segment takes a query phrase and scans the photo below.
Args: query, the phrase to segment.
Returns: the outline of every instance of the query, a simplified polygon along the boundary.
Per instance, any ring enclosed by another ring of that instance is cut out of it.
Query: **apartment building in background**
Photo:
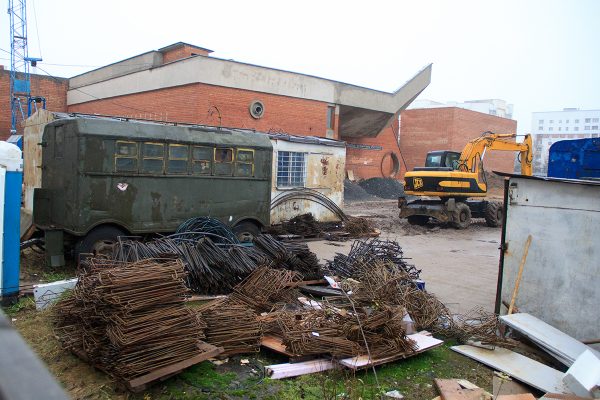
[[[536,112],[532,113],[531,131],[534,145],[533,162],[534,175],[547,176],[549,150],[551,145],[556,142],[562,140],[588,138],[596,138],[600,136],[600,109],[594,110],[581,110],[577,108],[565,108],[561,111]]]

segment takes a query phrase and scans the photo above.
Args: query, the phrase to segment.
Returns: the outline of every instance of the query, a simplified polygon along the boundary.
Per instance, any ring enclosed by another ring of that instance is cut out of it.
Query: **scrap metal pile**
[[[228,294],[253,271],[259,266],[268,264],[276,268],[297,271],[307,279],[317,279],[322,277],[321,267],[315,254],[311,252],[306,244],[281,242],[268,235],[261,235],[255,238],[253,246],[246,246],[236,243],[219,243],[207,236],[202,236],[203,232],[188,232],[144,242],[132,240],[119,240],[114,248],[113,259],[120,261],[137,261],[149,258],[179,258],[183,263],[187,272],[186,285],[195,292],[203,294]]]
[[[198,347],[203,343],[205,323],[197,314],[184,305],[189,292],[184,283],[186,273],[180,260],[159,260],[147,259],[131,263],[124,263],[103,259],[87,259],[78,277],[78,283],[72,292],[55,305],[53,318],[55,331],[63,347],[73,352],[118,379],[127,381],[155,370],[199,355],[203,351]]]
[[[316,220],[312,213],[305,213],[292,218],[288,221],[282,222],[280,226],[272,227],[272,233],[279,235],[290,234],[305,237],[321,237],[330,240],[344,240],[350,237],[356,238],[368,235],[373,235],[375,231],[373,226],[369,220],[361,217],[352,217],[344,214],[344,218],[336,222],[320,222]]]

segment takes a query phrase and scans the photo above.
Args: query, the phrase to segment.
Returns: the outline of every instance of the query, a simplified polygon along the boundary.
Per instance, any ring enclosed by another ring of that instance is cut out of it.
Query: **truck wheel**
[[[471,219],[471,212],[469,207],[466,203],[458,202],[456,205],[456,211],[453,212],[452,217],[452,226],[458,229],[465,229],[469,227]]]
[[[502,203],[496,202],[488,202],[484,214],[487,226],[492,227],[497,227],[503,224],[504,212]]]
[[[128,234],[117,227],[108,225],[106,226],[100,226],[95,228],[84,237],[78,241],[75,247],[75,256],[76,260],[79,260],[81,254],[107,255],[108,256],[112,255],[113,247],[119,236],[124,236]]]
[[[407,220],[410,225],[416,225],[423,226],[427,224],[429,220],[429,216],[421,215],[412,215],[407,217]]]
[[[236,236],[240,242],[244,243],[245,242],[252,242],[254,238],[260,234],[260,228],[254,223],[250,221],[242,221],[233,227],[232,231]]]

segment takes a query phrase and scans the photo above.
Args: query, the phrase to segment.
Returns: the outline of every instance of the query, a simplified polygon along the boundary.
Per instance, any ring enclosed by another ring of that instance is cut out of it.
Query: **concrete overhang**
[[[158,66],[156,60],[144,60],[146,64],[154,64],[145,70],[134,70],[124,74],[118,63],[72,78],[67,96],[67,105],[73,105],[103,99],[190,84],[199,83],[313,100],[340,105],[340,134],[347,137],[366,136],[376,136],[396,114],[406,108],[430,83],[432,64],[428,65],[394,93],[390,93],[317,77],[211,57],[195,56]]]

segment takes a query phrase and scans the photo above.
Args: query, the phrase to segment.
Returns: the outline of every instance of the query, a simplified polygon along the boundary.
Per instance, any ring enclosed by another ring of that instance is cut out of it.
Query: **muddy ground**
[[[349,215],[366,217],[381,230],[381,239],[392,239],[399,242],[405,254],[417,268],[422,270],[421,276],[426,282],[426,288],[437,295],[454,312],[463,313],[479,306],[487,311],[493,311],[495,299],[501,232],[501,227],[492,228],[485,225],[485,219],[473,219],[470,228],[463,230],[458,230],[446,224],[430,223],[425,226],[412,226],[398,216],[397,200],[378,200],[346,203],[344,209]],[[352,242],[335,242],[319,241],[309,243],[309,247],[323,260],[332,259],[336,252],[344,253],[348,252]]]

